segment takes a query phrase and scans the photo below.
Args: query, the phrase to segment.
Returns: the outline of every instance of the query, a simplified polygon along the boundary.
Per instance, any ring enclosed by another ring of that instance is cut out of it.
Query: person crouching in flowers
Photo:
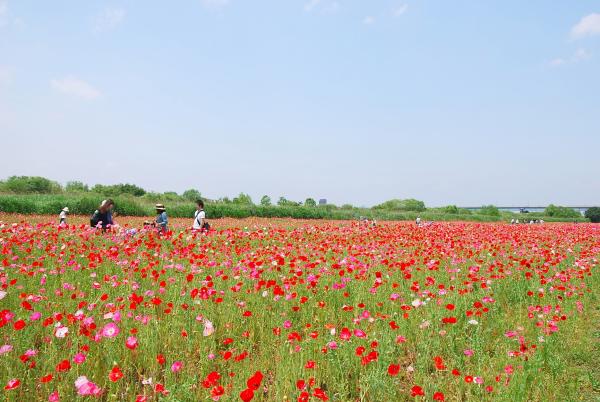
[[[69,213],[69,209],[68,207],[64,207],[61,211],[59,215],[59,223],[62,227],[63,226],[67,225],[67,214]]]
[[[156,211],[157,215],[156,217],[155,224],[159,231],[160,232],[164,234],[167,233],[168,229],[168,217],[167,215],[165,206],[162,204],[156,204]]]
[[[112,199],[106,199],[108,200],[103,200],[99,207],[93,214],[90,220],[90,227],[96,227],[100,224],[103,230],[107,230],[109,228],[113,225],[112,210],[114,203]]]

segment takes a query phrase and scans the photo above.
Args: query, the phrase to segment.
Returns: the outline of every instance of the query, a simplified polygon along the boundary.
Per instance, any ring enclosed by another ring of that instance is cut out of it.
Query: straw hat
[[[164,205],[162,204],[156,204],[155,209],[158,210],[165,211],[166,209]]]
[[[62,211],[67,212],[69,212],[69,208],[68,207],[64,207],[62,210]]]

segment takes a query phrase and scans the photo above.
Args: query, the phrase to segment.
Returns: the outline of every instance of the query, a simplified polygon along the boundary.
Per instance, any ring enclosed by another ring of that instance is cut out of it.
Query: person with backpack
[[[196,203],[197,205],[194,217],[194,221],[192,227],[193,230],[196,230],[208,232],[210,228],[210,226],[206,220],[206,217],[204,209],[204,203],[202,199],[198,199]]]
[[[69,211],[69,209],[68,207],[64,207],[61,211],[59,215],[59,220],[60,220],[59,224],[62,225],[67,225],[67,215]]]
[[[107,230],[111,226],[113,225],[112,214],[112,210],[114,203],[112,199],[106,199],[108,200],[103,200],[99,207],[93,214],[90,219],[90,223],[91,227],[96,227],[101,226],[103,230]]]
[[[165,206],[162,204],[156,204],[155,209],[156,207],[157,218],[156,216],[155,224],[161,234],[166,234],[168,230],[168,217],[167,215]]]

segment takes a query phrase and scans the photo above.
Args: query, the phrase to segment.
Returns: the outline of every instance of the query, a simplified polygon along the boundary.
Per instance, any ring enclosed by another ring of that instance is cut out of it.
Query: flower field
[[[130,401],[498,401],[597,400],[600,394],[598,335],[600,328],[599,293],[600,225],[584,224],[511,225],[496,223],[435,223],[418,227],[408,222],[383,223],[373,227],[349,221],[298,221],[287,219],[210,220],[214,230],[207,235],[190,233],[191,220],[173,220],[167,237],[140,228],[143,218],[116,218],[122,226],[107,234],[87,228],[87,217],[70,217],[71,226],[59,227],[46,216],[0,215],[0,399],[11,401],[60,401],[83,400]]]

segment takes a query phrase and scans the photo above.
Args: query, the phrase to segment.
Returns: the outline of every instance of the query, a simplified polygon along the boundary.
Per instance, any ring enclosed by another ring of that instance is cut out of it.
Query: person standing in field
[[[109,228],[113,225],[112,214],[112,210],[114,203],[112,199],[106,199],[108,200],[103,200],[99,207],[93,214],[90,220],[91,227],[98,227],[98,225],[101,225],[102,229],[105,230]]]
[[[59,224],[62,225],[67,225],[67,215],[69,211],[69,209],[68,207],[64,207],[61,211],[59,215],[59,220],[60,220]]]
[[[162,204],[156,204],[156,207],[155,205],[157,215],[156,217],[155,224],[159,231],[159,232],[164,234],[167,233],[168,229],[168,217],[167,215],[165,206]]]
[[[208,231],[210,227],[206,221],[206,217],[204,209],[204,203],[202,199],[198,199],[196,203],[197,204],[196,209],[194,216],[194,221],[192,227],[193,231],[194,230]]]

